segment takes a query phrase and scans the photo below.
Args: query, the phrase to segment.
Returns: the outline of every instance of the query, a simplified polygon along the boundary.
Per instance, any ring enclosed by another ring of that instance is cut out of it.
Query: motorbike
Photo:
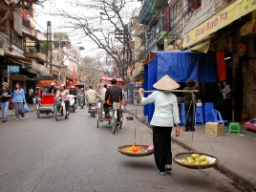
[[[85,97],[80,97],[80,101],[79,104],[81,108],[83,108],[85,104]]]
[[[95,117],[97,113],[97,107],[96,103],[90,103],[89,106],[90,107],[89,112],[91,115],[91,116]]]
[[[70,111],[70,107],[67,108],[69,109],[66,109],[64,99],[63,101],[61,97],[59,98],[57,98],[56,102],[55,102],[53,110],[54,111],[54,115],[57,122],[58,121],[63,117],[65,117],[65,119],[68,119],[69,117]]]
[[[77,110],[76,99],[75,101],[76,97],[75,95],[69,95],[68,97],[70,104],[70,111],[75,112],[76,108]]]

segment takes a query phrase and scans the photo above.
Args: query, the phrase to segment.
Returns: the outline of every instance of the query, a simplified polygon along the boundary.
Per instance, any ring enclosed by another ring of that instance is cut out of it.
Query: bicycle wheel
[[[56,121],[59,121],[61,118],[61,114],[60,110],[56,110],[54,113],[54,114]]]
[[[115,134],[115,129],[116,127],[115,122],[113,122],[112,127],[112,133]]]

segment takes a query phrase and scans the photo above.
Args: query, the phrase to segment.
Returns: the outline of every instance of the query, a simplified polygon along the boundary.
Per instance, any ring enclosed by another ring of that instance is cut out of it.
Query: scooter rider
[[[117,86],[117,82],[116,79],[112,79],[111,82],[111,87],[107,89],[105,96],[105,101],[106,101],[103,106],[104,107],[105,117],[108,118],[110,117],[109,111],[108,107],[110,107],[112,106],[114,102],[119,102],[121,105],[122,101],[122,92],[121,88]],[[118,114],[118,116],[118,123],[120,118]]]
[[[69,106],[68,94],[69,94],[67,89],[66,88],[64,84],[61,84],[60,88],[61,89],[57,91],[55,98],[56,99],[59,97],[61,97],[65,104],[66,111],[68,112],[68,110],[67,110]]]
[[[97,92],[91,88],[93,87],[90,85],[89,88],[90,89],[86,91],[85,97],[87,101],[88,105],[88,113],[89,113],[91,109],[91,105],[92,103],[96,103],[97,96]]]
[[[79,104],[80,106],[81,98],[83,98],[83,102],[85,103],[85,93],[84,88],[81,88],[79,94]]]
[[[56,94],[57,90],[55,86],[55,83],[51,83],[51,85],[47,91],[47,93],[51,93]]]
[[[70,89],[69,94],[71,95],[75,95],[76,96],[77,95],[77,91],[76,91],[74,86],[71,86]]]
[[[69,94],[72,95],[77,96],[77,91],[75,90],[75,86],[71,86],[70,89]],[[75,96],[75,103],[77,103],[77,99]]]

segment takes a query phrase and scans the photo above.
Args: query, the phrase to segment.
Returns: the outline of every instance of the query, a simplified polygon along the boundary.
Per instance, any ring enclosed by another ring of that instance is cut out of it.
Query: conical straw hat
[[[170,77],[167,75],[164,76],[153,85],[153,87],[159,90],[170,91],[176,89],[180,87],[180,85]]]

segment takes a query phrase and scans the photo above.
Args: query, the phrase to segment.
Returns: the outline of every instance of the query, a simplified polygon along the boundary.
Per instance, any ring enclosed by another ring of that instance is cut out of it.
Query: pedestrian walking
[[[15,111],[15,115],[16,121],[20,121],[19,120],[24,118],[25,116],[25,115],[22,111],[23,105],[26,104],[25,94],[23,88],[22,90],[21,85],[18,81],[15,85],[15,89],[13,93],[13,99]]]
[[[145,105],[149,103],[155,103],[155,110],[152,119],[150,123],[153,128],[153,134],[154,154],[155,160],[158,170],[158,175],[164,176],[166,172],[172,171],[172,162],[171,139],[171,135],[172,129],[176,124],[175,135],[177,138],[180,134],[179,124],[180,122],[178,104],[176,95],[175,95],[169,91],[179,88],[180,85],[172,79],[167,75],[166,75],[158,81],[152,86],[159,91],[155,91],[147,97],[143,97],[143,93],[144,89],[140,88],[139,92],[142,104]]]
[[[32,87],[28,90],[28,94],[27,103],[31,104],[35,103],[33,101],[34,95],[34,91]]]
[[[6,82],[3,82],[2,85],[2,89],[0,89],[0,99],[1,103],[2,117],[2,122],[6,122],[8,119],[9,102],[9,101],[11,97],[11,92],[8,87],[10,85]]]
[[[226,81],[222,81],[224,82],[219,83],[221,82],[218,83],[218,87],[220,94],[221,92],[222,98],[222,104],[220,108],[220,112],[222,116],[223,119],[229,120],[231,117],[232,106],[230,105],[232,105],[231,98],[231,89],[229,85]]]
[[[195,123],[195,115],[194,111],[195,103],[193,100],[193,97],[191,92],[184,92],[184,96],[185,110],[186,118],[185,127],[185,131],[195,131],[195,127],[194,129]],[[197,88],[194,81],[192,79],[188,79],[186,82],[186,88],[185,86],[184,90],[188,90],[193,91],[191,90],[196,90]],[[196,101],[196,98],[195,99]]]

